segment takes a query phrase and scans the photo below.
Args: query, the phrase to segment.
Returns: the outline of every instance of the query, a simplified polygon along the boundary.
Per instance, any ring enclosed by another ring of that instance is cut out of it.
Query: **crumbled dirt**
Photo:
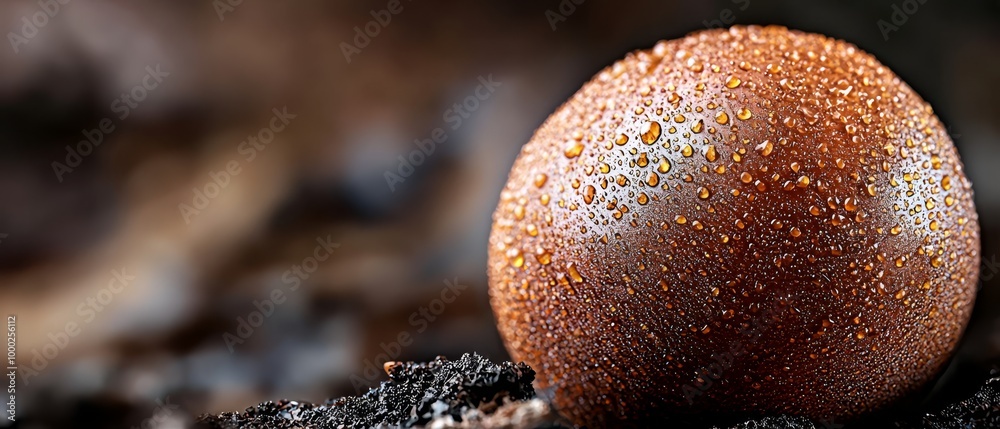
[[[966,428],[1000,428],[1000,377],[989,379],[981,389],[970,398],[946,407],[938,413],[927,413],[915,423],[898,423],[897,427],[904,428],[939,429]]]
[[[440,357],[428,363],[401,363],[386,366],[390,379],[361,396],[351,396],[328,401],[320,406],[292,401],[267,402],[248,409],[243,414],[225,413],[218,416],[204,416],[198,420],[201,427],[214,428],[321,428],[398,426],[407,428],[427,425],[433,421],[441,427],[449,422],[453,424],[481,418],[508,403],[532,399],[535,395],[532,383],[536,373],[524,363],[517,364],[506,362],[495,364],[477,354],[465,354],[459,360],[449,361]]]
[[[826,429],[827,426],[814,424],[811,420],[802,417],[782,416],[777,417],[768,417],[757,420],[751,420],[732,427],[731,429]],[[840,426],[832,426],[840,428]]]
[[[969,398],[945,407],[941,411],[913,417],[898,417],[899,420],[892,424],[861,421],[850,425],[834,422],[815,422],[799,417],[780,416],[748,421],[735,426],[729,429],[856,429],[872,427],[894,427],[898,429],[961,429],[1000,428],[1000,377],[988,379],[980,390]]]
[[[312,404],[286,400],[266,402],[239,413],[226,413],[216,416],[201,416],[197,427],[214,429],[245,428],[281,429],[302,428],[424,427],[437,429],[482,428],[529,429],[549,429],[570,427],[552,408],[548,402],[536,397],[532,384],[536,373],[527,364],[506,362],[497,365],[477,354],[466,354],[454,362],[440,357],[428,363],[399,363],[386,366],[390,380],[362,395],[330,400],[322,404]],[[1000,377],[989,379],[980,390],[969,398],[944,408],[939,412],[899,419],[895,424],[881,424],[877,426],[910,429],[1000,428]],[[851,429],[868,427],[863,422],[847,425],[831,422],[814,422],[801,417],[777,416],[743,422],[728,429]]]
[[[537,398],[525,401],[509,403],[499,408],[492,414],[484,414],[476,410],[466,414],[462,422],[455,421],[451,416],[440,417],[429,423],[426,427],[436,429],[469,429],[473,428],[506,429],[537,429],[541,428],[550,429],[567,428],[571,427],[558,416],[547,401]]]

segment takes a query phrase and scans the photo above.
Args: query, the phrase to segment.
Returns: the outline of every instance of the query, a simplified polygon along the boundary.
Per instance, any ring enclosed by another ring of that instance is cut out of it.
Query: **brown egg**
[[[552,389],[557,407],[577,423],[596,426],[680,416],[789,414],[842,423],[886,407],[921,390],[946,365],[970,317],[978,278],[980,238],[972,191],[948,132],[927,103],[877,59],[846,42],[778,27],[739,27],[700,32],[633,53],[598,74],[546,120],[520,153],[495,213],[489,249],[490,293],[501,334],[514,358],[530,364],[538,373],[539,387]]]

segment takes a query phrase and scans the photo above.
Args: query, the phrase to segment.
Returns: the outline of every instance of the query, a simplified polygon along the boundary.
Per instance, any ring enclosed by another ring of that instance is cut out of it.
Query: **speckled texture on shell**
[[[790,414],[841,422],[884,407],[920,389],[944,367],[967,324],[974,299],[979,267],[979,229],[970,186],[950,137],[930,106],[889,69],[850,43],[778,27],[739,27],[700,32],[635,53],[602,71],[545,121],[518,157],[495,213],[489,251],[490,292],[499,327],[510,353],[538,370],[540,387],[554,389],[556,406],[578,423],[593,425],[679,414],[693,416],[708,413]]]

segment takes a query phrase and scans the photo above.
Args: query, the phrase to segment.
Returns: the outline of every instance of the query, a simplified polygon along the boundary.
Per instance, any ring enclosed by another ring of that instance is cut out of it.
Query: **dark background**
[[[493,359],[506,359],[488,303],[485,269],[490,217],[515,155],[541,121],[588,79],[627,52],[732,19],[735,24],[777,24],[844,39],[875,55],[926,99],[949,127],[975,188],[983,235],[983,287],[964,345],[927,407],[971,393],[1000,359],[1000,293],[996,289],[1000,187],[1000,1],[909,0],[919,8],[885,38],[880,28],[905,1],[583,1],[552,28],[545,11],[559,11],[559,1],[485,2],[402,0],[402,11],[348,63],[341,50],[387,1],[246,1],[220,16],[211,1],[69,0],[16,54],[9,43],[0,46],[0,313],[18,315],[19,365],[23,368],[72,322],[80,331],[18,393],[18,417],[36,422],[25,427],[128,427],[154,423],[175,428],[198,414],[240,410],[263,400],[284,398],[314,401],[356,392],[351,376],[364,377],[365,366],[402,332],[413,335],[396,360],[421,360],[476,351]],[[51,165],[105,117],[115,118],[116,129],[60,181]],[[392,192],[383,176],[439,126],[449,132],[447,140]],[[113,100],[142,81],[146,67],[158,65],[170,75],[123,121],[111,110]],[[229,350],[223,337],[275,290],[287,291],[285,298],[244,343]],[[274,107],[298,115],[251,163],[237,150],[241,142],[268,124]],[[235,159],[242,170],[188,224],[178,208]],[[318,238],[329,238],[341,246],[293,293],[282,279],[283,273],[312,254]],[[502,83],[455,131],[445,121],[446,111],[472,94],[483,76]],[[101,290],[121,268],[135,278],[87,323],[76,308]],[[446,278],[467,286],[460,296],[422,329],[411,316],[440,296]],[[37,1],[7,0],[0,4],[0,31],[21,33],[23,18],[41,10]]]

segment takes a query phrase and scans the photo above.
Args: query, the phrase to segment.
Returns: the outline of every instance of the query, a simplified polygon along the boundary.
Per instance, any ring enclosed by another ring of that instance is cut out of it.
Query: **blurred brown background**
[[[343,49],[390,1],[242,1],[8,0],[0,4],[0,28],[7,36],[0,60],[0,313],[18,315],[18,358],[21,369],[46,365],[18,387],[18,416],[24,427],[121,427],[183,424],[191,415],[239,410],[263,400],[285,398],[315,401],[356,392],[356,381],[401,332],[412,336],[412,344],[399,347],[399,360],[421,360],[476,351],[493,359],[506,358],[487,300],[485,268],[490,216],[515,155],[545,117],[595,73],[630,51],[710,26],[726,24],[779,24],[845,39],[876,55],[927,99],[950,128],[974,185],[983,230],[984,286],[964,346],[932,402],[965,395],[1000,361],[1000,292],[996,291],[1000,180],[1000,2],[925,0],[886,38],[877,21],[893,24],[893,11],[907,1],[776,1],[754,0],[612,2],[605,0],[515,2],[401,1],[388,23],[347,61]],[[393,192],[385,178],[438,127],[448,136]],[[232,352],[225,339],[277,289],[284,298]],[[292,289],[286,273],[312,256],[320,238],[340,245]],[[454,103],[464,103],[489,76],[500,84],[456,125]],[[273,124],[274,108],[295,115],[268,145],[243,142]],[[466,286],[452,304],[438,305],[447,279]],[[87,137],[102,142],[77,160],[68,151]],[[239,169],[211,193],[212,182],[234,162]],[[200,202],[194,189],[215,195]],[[116,272],[135,279],[115,284]]]

